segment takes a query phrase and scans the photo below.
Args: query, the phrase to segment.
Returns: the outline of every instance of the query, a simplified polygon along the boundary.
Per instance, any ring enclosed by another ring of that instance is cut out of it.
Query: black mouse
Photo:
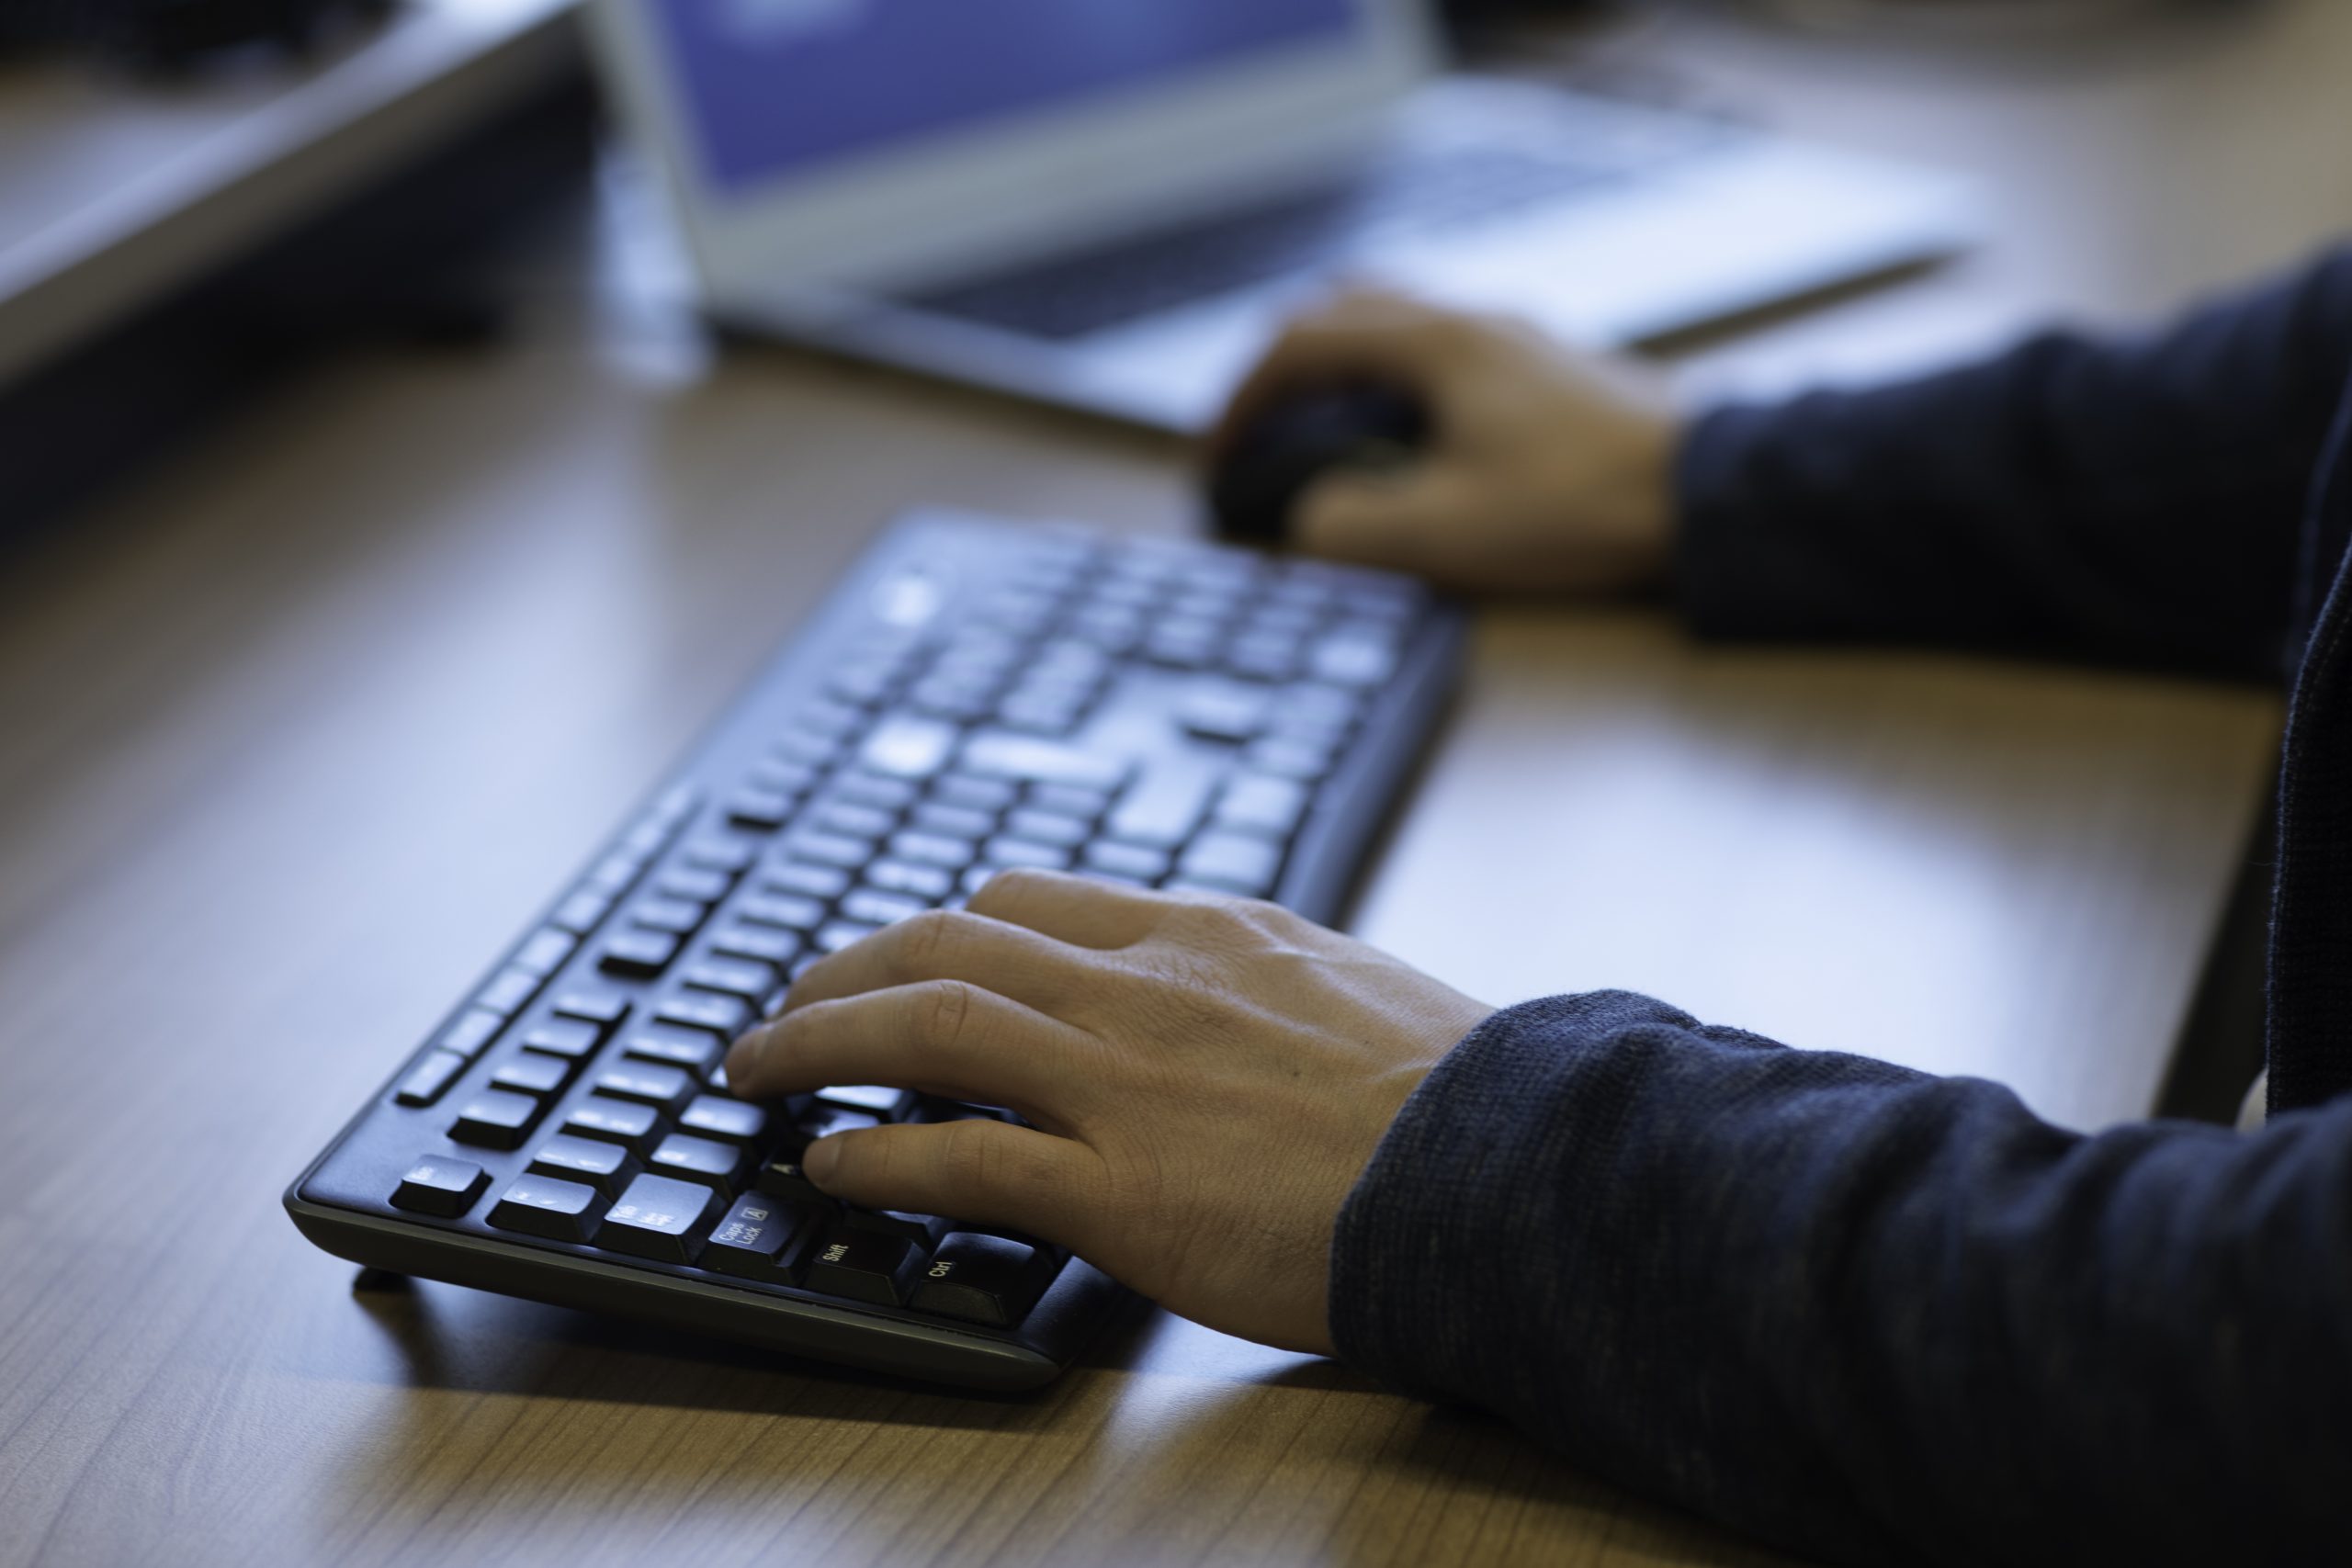
[[[1302,389],[1273,400],[1239,428],[1208,478],[1208,502],[1219,534],[1237,542],[1275,547],[1288,540],[1296,503],[1319,478],[1335,468],[1384,469],[1414,460],[1430,441],[1431,421],[1426,406],[1413,396],[1390,386],[1360,383]]]

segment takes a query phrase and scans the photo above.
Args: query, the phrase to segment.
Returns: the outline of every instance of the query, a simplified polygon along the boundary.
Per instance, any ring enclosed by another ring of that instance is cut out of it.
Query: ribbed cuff
[[[1506,1321],[1568,1321],[1570,1281],[1529,1267],[1530,1260],[1560,1257],[1566,1238],[1550,1233],[1548,1189],[1567,1172],[1580,1139],[1568,1089],[1578,1065],[1641,1025],[1689,1028],[1689,1016],[1644,996],[1614,991],[1542,998],[1495,1012],[1454,1047],[1409,1098],[1351,1191],[1336,1227],[1329,1273],[1331,1333],[1341,1359],[1398,1387],[1430,1397],[1490,1400],[1498,1326]]]

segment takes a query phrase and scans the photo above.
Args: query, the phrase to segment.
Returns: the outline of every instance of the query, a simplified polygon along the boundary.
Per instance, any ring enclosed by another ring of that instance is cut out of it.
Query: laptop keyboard
[[[1003,867],[1045,866],[1138,886],[1274,897],[1329,920],[1435,717],[1458,657],[1460,621],[1403,579],[1218,548],[934,516],[902,524],[839,585],[821,613],[657,799],[625,827],[288,1194],[298,1224],[329,1251],[381,1268],[658,1320],[867,1367],[988,1386],[1027,1386],[1051,1376],[1115,1296],[1105,1280],[1042,1242],[937,1216],[848,1209],[810,1187],[797,1163],[811,1139],[844,1129],[1010,1114],[883,1086],[846,1085],[770,1104],[731,1098],[721,1063],[731,1037],[773,1010],[804,967],[896,920],[963,902]]]
[[[1679,134],[1660,135],[1655,119],[1645,118],[1642,136],[1582,136],[1557,150],[1470,144],[1403,149],[1370,171],[1286,194],[1280,200],[1171,226],[955,286],[909,296],[902,302],[923,310],[1055,342],[1075,340],[1184,306],[1294,276],[1330,270],[1386,246],[1520,214],[1712,144],[1721,132],[1704,120],[1678,125]]]

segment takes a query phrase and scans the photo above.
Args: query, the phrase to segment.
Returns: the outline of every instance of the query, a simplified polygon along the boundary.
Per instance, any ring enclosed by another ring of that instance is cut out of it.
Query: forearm
[[[1870,391],[1816,393],[1777,407],[1720,409],[1693,426],[1678,464],[1679,596],[1693,627],[1705,636],[1897,640],[2078,656],[2274,680],[2279,677],[2306,492],[2352,368],[2352,252],[2265,288],[2204,306],[2162,334],[2126,339],[2046,335],[1982,365]]]
[[[1343,1213],[1333,1261],[1333,1332],[1343,1355],[1407,1387],[1492,1407],[1589,1468],[1778,1541],[1843,1561],[2215,1561],[2270,1540],[2307,1545],[2323,1528],[2352,1536],[2352,1507],[2324,1477],[2352,1472],[2352,1382],[2344,1371],[2352,1318],[2346,1129],[2301,1118],[2255,1141],[2211,1129],[2150,1125],[2086,1139],[2040,1124],[2005,1090],[1707,1029],[1645,998],[1563,998],[1496,1015],[1433,1074],[1396,1123]]]

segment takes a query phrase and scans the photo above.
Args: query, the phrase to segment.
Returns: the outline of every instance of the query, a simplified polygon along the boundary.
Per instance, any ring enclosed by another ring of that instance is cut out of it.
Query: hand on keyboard
[[[1673,457],[1683,432],[1669,395],[1626,362],[1570,350],[1519,321],[1442,311],[1389,293],[1353,293],[1294,322],[1242,386],[1210,447],[1212,465],[1265,411],[1300,389],[1365,382],[1391,389],[1429,411],[1433,436],[1419,458],[1391,472],[1337,471],[1324,477],[1300,499],[1291,531],[1294,544],[1308,553],[1415,573],[1449,586],[1482,592],[1614,593],[1649,586],[1668,569],[1674,526]]]
[[[823,960],[802,975],[778,1019],[737,1041],[726,1064],[737,1093],[759,1099],[841,1083],[879,1083],[1014,1109],[1032,1127],[982,1120],[881,1127],[819,1140],[803,1158],[808,1176],[833,1196],[869,1208],[945,1214],[1023,1231],[1069,1248],[1161,1304],[1212,1327],[1287,1348],[1329,1353],[1326,1275],[1337,1213],[1380,1138],[1420,1078],[1490,1010],[1375,950],[1266,903],[1150,892],[1027,869],[998,874],[963,910],[906,919]]]

